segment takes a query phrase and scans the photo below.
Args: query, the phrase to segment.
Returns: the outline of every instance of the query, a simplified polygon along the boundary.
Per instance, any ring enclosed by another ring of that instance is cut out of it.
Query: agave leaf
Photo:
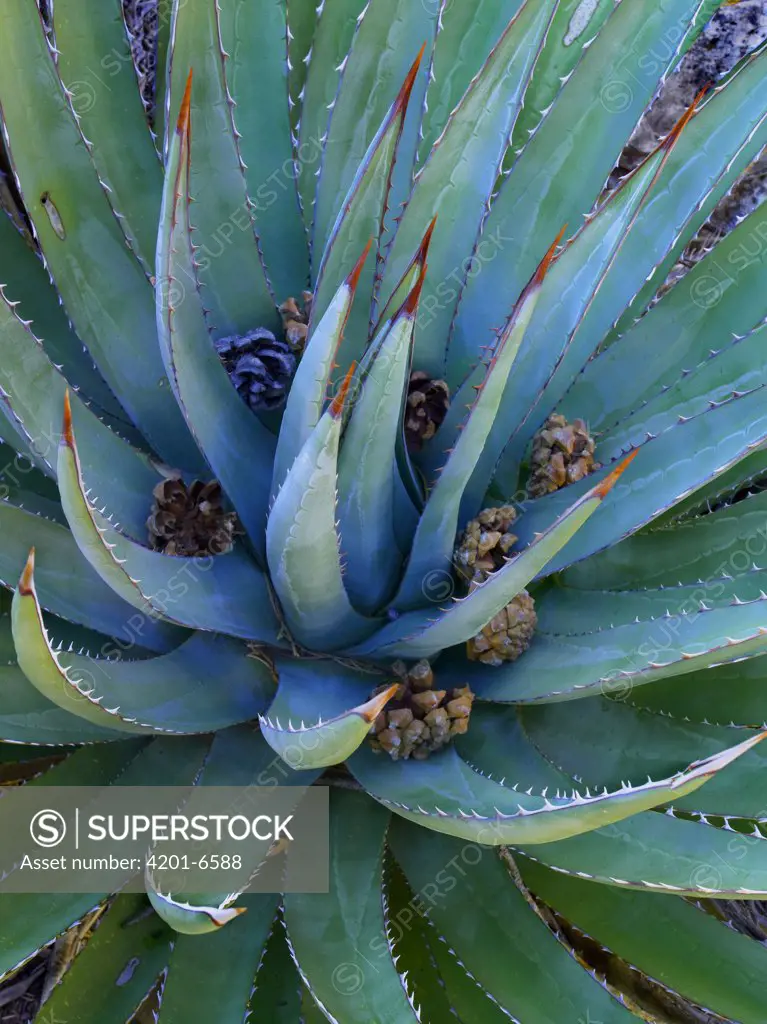
[[[231,115],[237,134],[237,147],[244,167],[245,185],[258,230],[265,266],[273,292],[280,300],[305,288],[309,279],[308,242],[299,207],[291,132],[289,97],[289,44],[287,20],[287,0],[262,5],[240,0],[219,0],[220,42],[227,57],[224,65],[226,82],[233,104]],[[258,75],[253,74],[254,65],[258,67]]]
[[[262,736],[287,764],[296,770],[321,768],[340,763],[352,754],[364,740],[377,716],[396,691],[396,684],[377,696],[367,699],[376,679],[337,663],[318,661],[299,661],[295,659],[276,659],[276,668],[279,675],[279,689],[268,710],[259,716]]]
[[[762,205],[745,219],[705,258],[691,271],[679,288],[674,288],[635,326],[589,364],[573,387],[562,409],[569,410],[576,403],[587,402],[591,412],[593,429],[607,432],[632,416],[641,421],[640,409],[692,370],[702,366],[712,353],[728,349],[728,338],[746,335],[767,316],[767,299],[757,283],[762,279],[761,237],[767,230],[767,210]],[[643,359],[638,358],[637,349],[643,345]],[[626,384],[624,374],[632,381],[630,389]],[[697,382],[691,382],[687,389],[692,392]]]
[[[13,588],[22,570],[31,547],[36,546],[39,563],[37,586],[42,607],[70,621],[85,625],[117,640],[109,645],[109,650],[130,648],[138,644],[151,650],[166,652],[183,638],[183,632],[159,620],[154,613],[139,614],[116,595],[99,577],[82,556],[68,528],[0,500],[0,527],[4,542],[0,549],[0,579],[5,587]]]
[[[571,567],[563,576],[564,583],[577,589],[596,589],[617,590],[699,584],[705,590],[711,585],[714,595],[722,577],[740,578],[748,586],[745,575],[759,570],[765,548],[764,516],[767,509],[767,494],[754,494],[736,504],[721,508],[706,516],[688,520],[663,529],[649,529],[636,534],[584,563]],[[706,601],[706,595],[701,591],[700,599]]]
[[[217,337],[234,334],[242,335],[257,326],[276,327],[275,301],[260,254],[256,215],[245,174],[246,170],[240,149],[226,55],[222,40],[222,10],[217,0],[205,0],[199,3],[174,3],[169,58],[169,112],[181,110],[190,68],[194,70],[195,86],[190,108],[195,131],[191,143],[190,192],[195,202],[193,224],[199,249],[197,257],[200,281],[205,288],[211,326]],[[165,153],[170,152],[174,123],[171,117],[166,124]],[[194,281],[185,281],[183,286],[194,288]]]
[[[47,265],[78,336],[87,347],[110,388],[146,438],[168,463],[184,468],[197,465],[190,438],[170,392],[156,345],[152,291],[148,278],[129,249],[81,135],[64,92],[38,16],[24,0],[11,0],[5,11],[7,30],[0,41],[0,92],[3,97],[3,120],[14,170],[22,186],[25,204]],[[28,131],[30,103],[36,111],[36,132]],[[57,160],[49,159],[49,141],[56,137]]]
[[[272,499],[275,497],[295,459],[320,419],[330,388],[332,370],[353,303],[360,275],[371,244],[370,240],[353,269],[340,286],[323,316],[312,330],[292,382],[278,437],[272,481]]]
[[[171,954],[173,931],[159,924],[153,915],[145,913],[147,907],[146,898],[140,894],[120,894],[100,919],[98,926],[82,953],[76,957],[60,985],[56,986],[46,1004],[45,1014],[53,1015],[51,1020],[66,1012],[73,1019],[86,1019],[90,1013],[105,1024],[126,1021],[137,1008],[167,964]],[[93,986],[93,976],[113,980],[114,984]]]
[[[556,12],[544,46],[525,97],[525,105],[515,125],[506,161],[508,166],[512,166],[515,158],[530,140],[545,114],[582,58],[585,51],[592,43],[616,7],[610,0],[590,0],[585,5],[579,0],[561,0]]]
[[[369,615],[378,611],[394,594],[400,573],[395,522],[398,467],[396,457],[397,442],[402,430],[403,398],[406,392],[418,300],[423,282],[422,276],[406,301],[371,349],[371,359],[363,364],[364,378],[356,395],[339,460],[338,478],[340,531],[342,547],[347,560],[347,589],[356,606]]]
[[[470,405],[454,447],[450,451],[430,492],[416,530],[406,570],[394,604],[399,609],[410,609],[423,603],[423,582],[429,573],[446,573],[450,568],[455,538],[459,525],[459,514],[464,491],[481,456],[500,408],[509,376],[539,299],[544,281],[558,243],[557,238],[515,306],[500,336],[475,397]],[[463,397],[460,393],[454,405],[461,406]]]
[[[311,50],[307,56],[307,77],[302,96],[297,152],[299,197],[305,221],[310,234],[315,214],[316,194],[327,131],[340,80],[353,38],[358,28],[360,15],[366,6],[366,0],[335,0],[335,2],[320,5]],[[312,249],[314,276],[322,252]],[[295,0],[290,0],[291,7]]]
[[[274,684],[269,671],[262,663],[248,656],[242,645],[225,637],[199,632],[167,656],[153,659],[112,661],[55,649],[45,628],[34,585],[34,558],[31,554],[14,597],[12,614],[14,637],[20,668],[41,694],[64,710],[100,726],[128,733],[206,733],[252,719],[266,707]],[[228,683],[223,693],[211,691],[208,680],[217,674],[225,675]]]
[[[422,137],[418,149],[418,165],[423,165],[437,140],[443,131],[450,115],[485,62],[495,44],[512,18],[517,14],[524,0],[480,0],[472,6],[458,3],[444,3],[441,13],[441,27],[435,43],[432,66],[432,76],[427,93],[421,128]]]
[[[99,511],[85,490],[68,404],[65,399],[65,415],[58,461],[58,476],[63,508],[77,545],[99,575],[117,595],[145,614],[197,628],[258,640],[276,639],[277,626],[264,576],[241,548],[225,555],[200,557],[167,556],[140,545],[119,534],[104,513]]]
[[[437,220],[436,214],[429,224],[418,248],[405,269],[399,282],[380,311],[375,327],[371,333],[371,337],[378,335],[384,325],[393,318],[405,302],[418,281],[425,273],[426,261],[431,240]]]
[[[162,190],[162,171],[156,150],[149,131],[135,73],[119,0],[92,0],[83,4],[77,0],[62,0],[57,6],[54,16],[57,68],[83,137],[88,140],[87,147],[128,243],[148,275],[153,274],[155,242]]]
[[[309,1024],[314,1019],[306,1016],[303,1009],[302,996],[307,991],[300,977],[288,944],[281,912],[279,912],[266,943],[263,954],[259,963],[248,1008],[250,1015],[256,1019],[272,1021],[276,1024],[291,1024],[299,1019],[302,1024]],[[320,1024],[328,1020],[318,1009]],[[315,1006],[310,995],[307,1001]]]
[[[4,292],[0,288],[0,336],[3,346],[2,383],[5,411],[35,462],[47,473],[55,477],[56,451],[60,436],[60,414],[67,383],[59,370],[50,360],[29,326],[23,322]],[[72,398],[73,414],[82,443],[83,464],[89,477],[100,490],[108,488],[120,510],[123,529],[135,536],[144,536],[149,496],[159,477],[147,456],[133,448],[99,420],[75,392]]]
[[[476,733],[468,744],[453,745],[423,761],[390,761],[363,747],[350,759],[349,768],[371,795],[395,813],[430,829],[485,845],[553,843],[594,830],[694,792],[766,736],[760,733],[716,755],[692,762],[689,767],[657,781],[649,779],[638,786],[623,783],[610,792],[568,790],[567,776],[552,771],[518,726],[512,712],[490,710],[473,713],[472,731]],[[508,740],[509,732],[517,738],[512,750]]]
[[[200,264],[195,262],[189,222],[190,142],[190,125],[192,77],[190,73],[175,132],[170,140],[157,255],[157,325],[161,348],[168,375],[193,435],[235,507],[250,538],[257,547],[261,547],[266,518],[275,438],[241,399],[232,385],[211,341],[195,279]],[[239,444],[245,446],[249,453],[248,473],[243,473]]]
[[[423,295],[416,356],[418,368],[439,377],[444,367],[445,342],[456,308],[463,276],[471,267],[456,264],[456,252],[465,252],[473,240],[477,240],[513,123],[522,104],[523,95],[553,13],[555,0],[525,4],[509,25],[448,122],[443,135],[418,175],[386,260],[381,293],[387,297],[403,273],[434,211],[440,213],[430,248],[430,272]],[[458,288],[451,284],[451,278],[458,278]]]
[[[329,228],[316,275],[315,294],[312,307],[312,324],[325,313],[338,285],[370,237],[377,240],[377,257],[394,163],[411,94],[423,53],[423,47],[412,65],[394,102],[389,109],[363,157],[357,165],[357,170],[344,200],[332,209],[340,211],[334,223]],[[366,301],[357,303],[350,315],[345,343],[340,344],[338,360],[342,366],[360,357],[366,345],[371,325],[371,307]],[[360,296],[371,297],[377,268],[372,264],[362,271],[359,286]],[[315,248],[325,232],[315,227]],[[323,182],[331,171],[323,164]],[[354,125],[353,137],[359,137],[359,125]],[[326,141],[326,156],[333,151]]]
[[[186,935],[201,935],[215,932],[245,912],[247,908],[243,906],[233,907],[224,904],[217,906],[192,905],[159,892],[147,880],[147,894],[151,903],[159,917],[176,932]]]
[[[626,702],[602,698],[579,706],[567,717],[570,725],[553,745],[550,729],[561,730],[566,709],[556,707],[526,708],[521,712],[524,728],[537,748],[569,776],[576,772],[585,784],[616,785],[621,779],[641,778],[662,773],[690,756],[713,755],[726,749],[739,739],[759,736],[759,731],[692,723],[635,709]],[[718,775],[704,791],[672,800],[674,809],[730,818],[767,819],[764,801],[763,781],[766,756],[762,747],[757,747],[728,771]],[[598,747],[594,745],[597,734],[601,737]]]
[[[664,168],[694,110],[694,103],[659,148],[624,181],[560,254],[542,288],[539,305],[528,330],[517,368],[505,391],[502,404],[462,509],[467,518],[477,513],[492,478],[502,492],[512,493],[517,489],[519,466],[535,431],[592,354],[596,344],[595,333],[584,328],[603,292],[615,292],[616,305],[606,312],[608,317],[621,307],[620,290],[612,272],[624,246],[631,237],[635,225],[643,220],[641,213],[656,189],[661,187]],[[603,330],[612,321],[603,315],[601,322]],[[471,351],[466,353],[464,364],[472,359]]]
[[[342,424],[341,415],[351,378],[348,374],[344,384],[302,448],[272,506],[267,527],[266,548],[271,577],[289,627],[295,638],[308,647],[317,646],[330,650],[358,641],[375,629],[376,619],[367,619],[353,609],[344,587],[336,521],[335,501],[338,449]]]
[[[157,0],[157,44],[156,59],[155,104],[152,121],[155,146],[163,164],[165,155],[164,147],[166,135],[166,127],[169,111],[169,56],[171,32],[173,0]]]
[[[126,415],[98,372],[74,331],[68,319],[42,262],[8,215],[0,217],[0,277],[5,285],[4,291],[9,300],[20,303],[19,315],[26,321],[31,319],[31,328],[42,340],[43,348],[54,366],[60,366],[71,385],[87,394],[92,408],[113,427],[119,425],[120,432],[134,443],[140,437],[127,419]]]
[[[578,875],[579,879],[627,889],[636,889],[665,894],[686,895],[701,898],[758,899],[767,894],[767,872],[762,834],[734,837],[732,832],[697,822],[681,820],[670,815],[650,811],[587,834],[556,843],[520,848],[521,853],[563,874]],[[737,857],[733,857],[733,843],[737,844]]]
[[[742,61],[717,86],[685,134],[685,141],[670,163],[668,187],[656,195],[648,210],[648,220],[641,224],[635,236],[636,248],[631,244],[625,254],[626,273],[631,273],[629,256],[637,260],[636,294],[604,342],[605,346],[629,328],[635,319],[645,312],[657,291],[688,244],[708,218],[716,205],[764,146],[767,133],[764,98],[756,84],[763,80],[767,58],[767,48],[762,46]],[[645,280],[645,268],[652,266]]]
[[[654,93],[659,80],[676,61],[687,31],[698,16],[705,0],[684,0],[675,4],[654,4],[650,10],[642,0],[629,0],[617,6],[593,44],[588,49],[504,181],[484,225],[483,234],[488,244],[480,272],[468,278],[456,320],[451,345],[456,354],[472,350],[476,352],[492,342],[492,332],[507,313],[507,295],[518,293],[540,259],[544,246],[564,222],[576,226],[593,207],[626,139]],[[449,380],[460,381],[470,367],[450,357]],[[574,177],[567,170],[577,165],[579,174]]]
[[[608,500],[609,514],[600,519],[601,530],[587,526],[546,568],[547,573],[557,571],[572,563],[613,545],[649,522],[678,501],[762,445],[767,437],[767,416],[764,415],[763,383],[745,395],[737,394],[686,421],[679,421],[657,437],[647,438],[639,449],[642,456],[627,473],[620,495]],[[561,491],[530,504],[520,522],[520,541],[525,543],[546,523],[572,501],[572,496]],[[564,489],[576,495],[585,489],[580,483]]]
[[[525,658],[524,665],[505,665],[490,673],[477,671],[474,664],[462,674],[485,700],[519,703],[547,703],[573,700],[612,691],[623,692],[646,683],[763,653],[767,650],[767,630],[764,626],[764,598],[756,598],[754,602],[696,611],[684,610],[667,629],[657,620],[628,624],[581,635],[547,635],[538,637]]]
[[[545,925],[533,914],[494,851],[466,845],[454,839],[429,833],[397,819],[389,830],[392,848],[416,893],[427,894],[429,883],[434,884],[434,866],[441,865],[446,884],[440,886],[439,900],[425,900],[428,916],[454,955],[480,987],[514,1019],[539,1021],[543,1024],[555,1024],[567,1020],[576,1021],[587,1005],[590,1020],[613,1024],[635,1020],[631,1014],[598,985],[552,937]],[[541,990],[548,992],[545,1001],[541,1001]]]
[[[609,886],[584,885],[581,881],[549,870],[520,856],[517,863],[525,883],[544,901],[579,929],[607,948],[620,951],[621,956],[650,977],[663,979],[663,983],[693,1001],[725,1017],[749,1024],[759,1024],[763,1009],[759,986],[763,963],[763,949],[747,935],[740,934],[688,902],[680,899],[657,899],[642,893],[625,891]],[[688,955],[693,948],[696,956]]]
[[[183,1024],[196,1016],[227,1023],[244,1019],[256,969],[263,950],[276,909],[277,896],[269,894],[245,894],[240,903],[248,912],[214,937],[177,935],[169,965],[168,978],[163,990],[159,1024]],[[203,987],[198,984],[202,974],[208,979]]]
[[[470,639],[525,587],[596,510],[627,467],[629,462],[624,461],[600,484],[591,489],[533,541],[524,551],[509,560],[504,567],[462,599],[456,599],[453,605],[437,614],[429,609],[407,612],[382,628],[373,637],[354,648],[352,653],[413,658],[429,657],[449,646],[454,646]],[[428,580],[424,578],[425,596],[428,592]]]
[[[630,706],[671,717],[676,720],[688,719],[692,722],[725,726],[733,725],[760,729],[767,725],[767,707],[763,682],[767,664],[758,657],[741,662],[734,662],[644,687],[637,691],[628,693],[626,699]]]
[[[389,819],[388,813],[360,794],[334,789],[330,794],[331,862],[330,870],[331,888],[327,894],[285,894],[285,920],[290,946],[302,977],[326,1016],[350,1024],[369,1024],[371,1019],[392,1024],[405,1024],[418,1018],[405,993],[388,944],[381,895],[385,835]],[[328,971],[328,964],[334,965],[335,973]]]
[[[319,17],[321,13],[313,0],[286,0],[288,55],[288,99],[290,111],[290,119],[294,148],[298,149],[298,132],[303,113],[306,81],[313,48],[315,43]],[[297,173],[300,166],[297,161],[296,168]]]

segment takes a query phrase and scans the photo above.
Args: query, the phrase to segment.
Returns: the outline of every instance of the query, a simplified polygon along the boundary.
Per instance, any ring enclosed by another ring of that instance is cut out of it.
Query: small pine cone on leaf
[[[313,296],[311,291],[303,291],[301,297],[301,306],[292,295],[282,303],[279,308],[286,340],[295,354],[299,356],[303,353],[306,344],[311,313]]]
[[[528,485],[528,491],[531,497],[540,497],[582,479],[600,467],[594,458],[595,443],[583,419],[576,419],[570,424],[562,414],[551,414],[533,439],[531,462],[531,473]]]
[[[469,522],[459,539],[454,554],[454,564],[465,578],[471,582],[482,582],[489,575],[501,568],[518,538],[510,529],[518,516],[514,506],[507,505],[496,508],[483,509],[477,517]]]
[[[454,737],[467,732],[474,696],[469,686],[442,690],[434,688],[435,677],[427,660],[421,660],[409,669],[402,661],[395,662],[392,668],[399,684],[397,692],[376,719],[370,731],[370,744],[377,753],[385,752],[394,760],[416,759],[421,760],[450,743]],[[387,690],[391,684],[387,683],[377,688],[374,695]]]
[[[405,435],[408,448],[413,451],[420,451],[424,443],[432,439],[444,420],[450,405],[449,387],[445,381],[431,378],[422,371],[413,371],[410,376],[405,411]]]
[[[272,333],[264,328],[257,328],[241,336],[231,336],[220,339],[215,343],[218,354],[233,384],[240,395],[253,411],[269,411],[279,408],[285,401],[297,363],[296,356],[288,342],[276,339]]]
[[[239,534],[236,513],[225,511],[221,504],[222,491],[218,480],[207,483],[195,480],[189,487],[179,476],[161,480],[153,490],[154,502],[146,523],[152,548],[170,555],[196,556],[225,554],[232,549],[235,535]]]
[[[467,642],[467,657],[471,660],[498,667],[505,662],[514,661],[529,648],[537,625],[537,618],[534,599],[523,589],[474,637]]]

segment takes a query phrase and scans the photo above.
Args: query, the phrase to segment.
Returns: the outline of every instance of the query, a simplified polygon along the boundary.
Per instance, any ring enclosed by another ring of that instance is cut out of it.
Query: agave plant
[[[717,6],[716,0],[373,0],[177,1],[159,26],[158,107],[150,119],[142,103],[118,0],[58,0],[44,25],[34,0],[4,0],[0,53],[0,110],[17,209],[0,219],[3,499],[0,503],[3,663],[0,672],[1,778],[33,785],[273,784],[330,786],[331,868],[328,894],[230,895],[198,902],[181,893],[138,895],[0,896],[0,974],[9,976],[98,905],[98,927],[40,1013],[40,1021],[119,1022],[130,1018],[152,990],[154,1020],[175,1021],[431,1021],[620,1022],[687,999],[686,1019],[763,1021],[764,948],[717,919],[712,900],[767,897],[763,738],[767,496],[747,489],[767,467],[764,258],[767,206],[754,211],[676,286],[655,297],[688,242],[767,141],[767,54],[755,52],[696,104],[660,147],[607,196],[602,189],[639,117]]]

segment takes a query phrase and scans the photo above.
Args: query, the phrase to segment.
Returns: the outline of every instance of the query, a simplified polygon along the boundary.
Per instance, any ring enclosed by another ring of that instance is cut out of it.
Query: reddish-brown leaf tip
[[[31,595],[34,591],[35,548],[31,547],[28,557],[21,575],[18,587],[19,593],[25,596]]]
[[[366,245],[365,248],[354,267],[347,278],[347,284],[353,293],[356,290],[362,270],[372,245],[373,239],[371,236]]]
[[[396,693],[399,687],[398,683],[394,683],[385,691],[377,695],[369,701],[367,703],[361,713],[361,717],[367,722],[372,724],[388,702]]]
[[[669,133],[659,148],[670,150],[676,143],[681,134],[694,115],[698,106],[711,87],[711,83],[707,83],[704,87],[700,89],[690,105]]]
[[[426,48],[426,42],[424,42],[404,81],[399,93],[395,101],[393,109],[395,113],[404,113],[407,107],[418,72],[421,61]]]
[[[567,223],[561,229],[558,235],[545,254],[534,275],[531,282],[531,287],[539,286],[544,280],[567,228]]]
[[[176,130],[179,135],[188,132],[190,123],[190,109],[193,72],[190,68],[188,75],[184,94],[181,105],[177,122]]]
[[[64,395],[64,405],[62,435],[62,441],[70,447],[74,447],[74,439],[72,425],[72,419],[69,389],[67,388]]]
[[[594,496],[603,500],[616,484],[618,480],[638,454],[639,449],[636,449],[620,462],[619,465],[606,476],[603,481],[594,488]]]
[[[418,305],[425,280],[427,265],[423,263],[417,280],[404,302],[400,310],[400,314],[404,314],[405,316],[414,317]]]
[[[437,220],[437,215],[435,215],[428,226],[421,242],[415,256],[415,261],[422,264],[425,263],[429,248]]]
[[[338,418],[343,408],[346,398],[357,365],[354,361],[348,370],[343,382],[337,393],[334,397],[329,408],[329,412],[333,418]]]

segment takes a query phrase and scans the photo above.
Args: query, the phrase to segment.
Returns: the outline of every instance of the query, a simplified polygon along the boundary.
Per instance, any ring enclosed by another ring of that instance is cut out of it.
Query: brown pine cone
[[[223,554],[231,550],[234,536],[238,533],[236,513],[225,511],[221,505],[221,485],[215,480],[208,483],[194,481],[189,487],[180,477],[161,480],[153,490],[154,501],[147,525],[151,547],[170,555],[198,556]]]
[[[528,485],[529,496],[537,498],[580,480],[601,467],[594,460],[595,443],[583,419],[575,419],[571,424],[561,414],[552,414],[533,438],[531,461],[531,473]]]
[[[405,436],[409,450],[419,451],[425,442],[433,438],[444,420],[450,404],[449,387],[445,381],[431,378],[423,371],[413,371],[410,376],[405,412]]]

